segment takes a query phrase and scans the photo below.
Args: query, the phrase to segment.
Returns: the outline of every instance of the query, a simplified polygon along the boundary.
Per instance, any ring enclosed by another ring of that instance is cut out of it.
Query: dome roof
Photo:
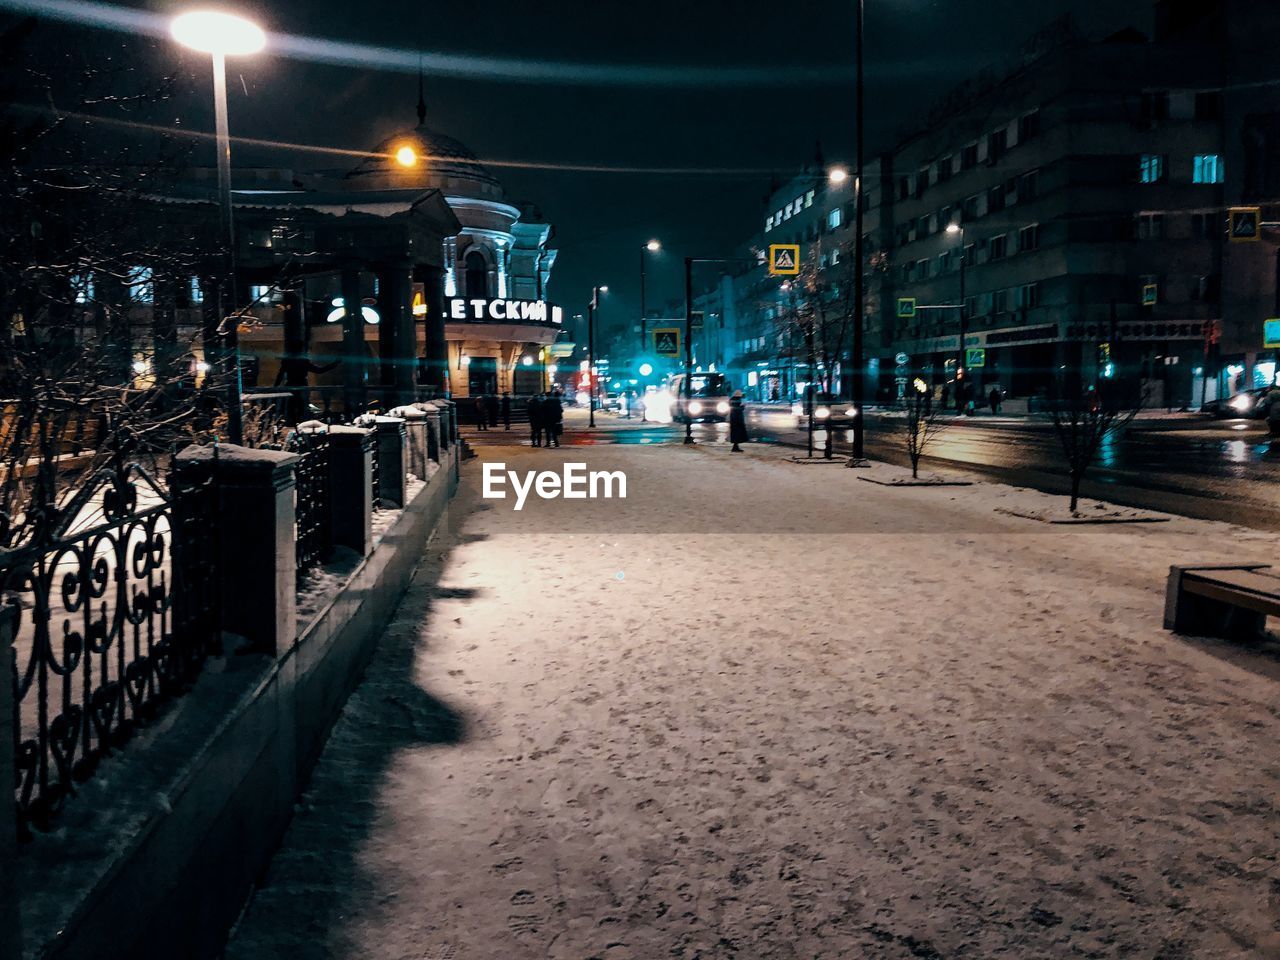
[[[383,187],[389,177],[401,185],[412,184],[437,187],[447,194],[453,194],[493,196],[502,192],[501,183],[489,173],[465,144],[422,123],[415,127],[395,134],[379,142],[372,151],[374,155],[367,158],[348,174],[349,178],[369,182],[369,186]],[[418,159],[416,167],[405,168],[396,161],[396,152],[406,146],[412,147]]]

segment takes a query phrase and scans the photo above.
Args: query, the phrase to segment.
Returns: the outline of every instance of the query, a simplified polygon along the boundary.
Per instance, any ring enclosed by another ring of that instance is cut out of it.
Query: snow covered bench
[[[1165,628],[1178,633],[1234,639],[1255,639],[1263,634],[1267,615],[1280,615],[1280,574],[1273,573],[1268,565],[1176,566],[1171,566],[1167,587],[1164,621]]]

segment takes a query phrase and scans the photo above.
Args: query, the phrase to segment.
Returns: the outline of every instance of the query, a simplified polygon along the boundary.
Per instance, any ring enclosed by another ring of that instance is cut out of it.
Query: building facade
[[[1124,377],[1141,385],[1148,404],[1186,406],[1274,378],[1276,355],[1263,336],[1264,320],[1280,314],[1276,288],[1277,236],[1266,225],[1280,217],[1280,113],[1271,101],[1277,70],[1264,54],[1280,37],[1280,12],[1233,0],[1159,3],[1154,36],[1127,29],[1100,40],[1080,36],[1066,19],[1033,38],[1010,69],[972,79],[935,105],[924,123],[866,166],[864,200],[867,396],[898,396],[910,377],[923,376],[940,388],[962,376],[972,388],[998,386],[1013,397],[1043,397],[1061,370],[1077,371],[1087,381]],[[806,367],[776,321],[786,315],[783,283],[758,269],[735,276],[703,300],[722,302],[735,330],[722,361],[745,377],[754,370],[760,399],[784,398],[813,373],[788,377],[785,370]],[[831,261],[851,241],[852,176],[837,184],[816,170],[773,190],[750,248],[761,252],[773,243],[797,243],[833,277],[826,286],[838,292],[844,275]],[[1245,244],[1228,238],[1229,211],[1241,205],[1260,207],[1261,237]],[[960,344],[962,313],[968,335]]]

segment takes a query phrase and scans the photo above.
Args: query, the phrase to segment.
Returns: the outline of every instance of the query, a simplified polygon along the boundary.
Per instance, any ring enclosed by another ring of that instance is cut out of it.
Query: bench
[[[1267,615],[1280,615],[1280,574],[1272,572],[1269,565],[1171,566],[1167,586],[1164,623],[1166,629],[1179,633],[1238,640],[1255,640],[1264,634]]]

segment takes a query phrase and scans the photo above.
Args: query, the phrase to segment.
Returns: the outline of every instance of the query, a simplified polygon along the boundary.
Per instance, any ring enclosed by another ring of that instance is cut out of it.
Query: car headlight
[[[793,403],[791,413],[798,417],[803,415],[803,405],[797,402],[798,403]]]
[[[851,418],[857,416],[857,409],[851,406],[845,410],[845,416]]]
[[[703,404],[697,400],[689,402],[688,407],[688,411],[690,415],[696,416],[701,414],[703,409]]]
[[[1248,394],[1240,394],[1230,400],[1229,405],[1237,411],[1244,412],[1250,409],[1253,405],[1253,400]]]
[[[720,401],[717,405],[716,409],[718,414],[724,415],[730,413],[730,404],[726,401]]]
[[[814,414],[815,418],[820,419],[826,419],[830,417],[831,413],[830,409],[826,407],[819,407],[815,409]]]

